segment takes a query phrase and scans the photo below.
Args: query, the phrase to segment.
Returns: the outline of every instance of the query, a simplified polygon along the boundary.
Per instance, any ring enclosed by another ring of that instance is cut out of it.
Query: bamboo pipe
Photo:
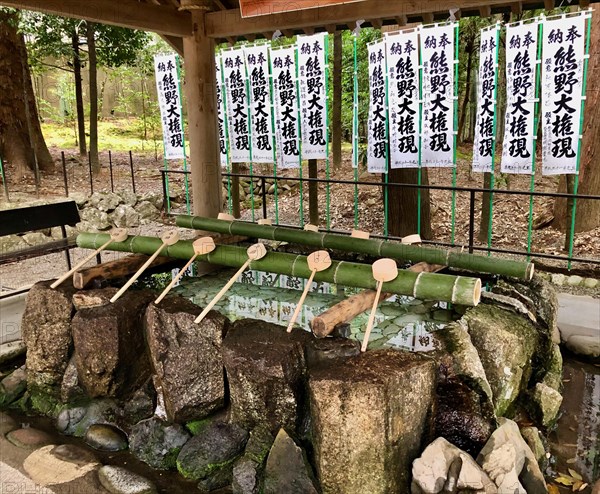
[[[395,280],[384,284],[383,292],[412,296],[426,300],[438,300],[466,306],[474,306],[479,303],[481,292],[481,280],[478,278],[431,273],[415,273],[408,270],[401,270]],[[371,265],[358,263],[334,261],[329,269],[319,272],[315,276],[315,281],[324,282],[369,289],[376,289],[376,282],[372,277]],[[308,279],[311,273],[305,256],[270,251],[263,259],[251,263],[250,268],[284,275],[300,277]],[[240,247],[228,246],[219,246],[211,253],[204,256],[198,256],[198,260],[235,268],[241,267],[247,259],[246,250]],[[161,239],[153,237],[131,236],[125,242],[109,244],[108,250],[152,254],[162,245]],[[194,253],[191,241],[180,240],[176,244],[166,247],[161,254],[174,258],[188,260]],[[94,249],[108,241],[108,234],[82,233],[77,238],[78,247]]]
[[[278,226],[259,225],[238,221],[221,221],[216,219],[185,215],[181,215],[176,218],[177,226],[187,228],[273,240],[294,243],[328,249],[354,252],[370,255],[377,258],[388,257],[393,259],[442,265],[469,271],[502,275],[527,280],[532,278],[534,270],[533,263],[475,255],[456,251],[402,244],[398,242],[379,239],[363,239],[337,234],[297,230]]]

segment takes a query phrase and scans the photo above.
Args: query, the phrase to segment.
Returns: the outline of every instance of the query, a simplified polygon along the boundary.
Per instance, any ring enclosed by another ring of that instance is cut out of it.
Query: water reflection
[[[433,334],[455,316],[445,303],[424,302],[407,296],[394,296],[381,304],[376,313],[374,326],[369,343],[369,349],[390,347],[412,351],[427,352],[435,349],[436,339]],[[302,278],[280,275],[258,271],[248,270],[241,275],[231,289],[214,308],[232,320],[247,318],[255,318],[286,326],[291,318],[307,280]],[[325,283],[314,282],[302,308],[297,325],[310,332],[310,322],[318,315],[345,298],[362,290]],[[200,306],[205,306],[218,292],[234,272],[228,269],[214,274],[207,275],[200,278],[185,278],[174,291],[187,297]],[[350,322],[351,338],[362,341],[370,312],[365,312]]]

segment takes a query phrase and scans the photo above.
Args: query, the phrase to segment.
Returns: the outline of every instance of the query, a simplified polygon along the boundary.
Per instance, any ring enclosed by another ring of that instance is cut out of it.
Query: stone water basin
[[[433,334],[454,319],[461,317],[442,302],[426,302],[409,297],[395,295],[380,305],[376,313],[375,322],[369,341],[369,350],[388,347],[417,352],[435,351],[437,341]],[[291,318],[306,283],[306,279],[255,271],[246,271],[214,308],[233,321],[245,318],[255,318],[285,326]],[[358,289],[323,283],[313,283],[296,324],[310,332],[310,322],[317,316],[345,298],[359,292]],[[236,271],[224,270],[197,278],[192,277],[184,278],[181,283],[173,292],[186,297],[201,307],[206,306]],[[370,312],[366,311],[350,321],[348,337],[362,342]]]

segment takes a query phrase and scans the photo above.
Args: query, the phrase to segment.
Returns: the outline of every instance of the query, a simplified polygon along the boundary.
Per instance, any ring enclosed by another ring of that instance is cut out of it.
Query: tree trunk
[[[33,170],[35,166],[33,148],[37,152],[39,168],[45,170],[53,170],[54,164],[43,138],[41,131],[33,90],[23,37],[17,32],[18,14],[11,14],[0,11],[0,89],[0,147],[0,154],[5,162],[14,165],[21,176],[26,168]],[[29,123],[26,116],[29,112],[31,118]],[[29,131],[31,126],[31,136]]]
[[[338,170],[342,162],[342,69],[342,31],[336,31],[334,35],[334,49],[333,72],[333,106],[332,125],[333,167]]]
[[[403,237],[418,232],[418,188],[410,188],[390,187],[388,195],[388,229],[391,236]],[[432,234],[430,216],[430,197],[429,190],[423,189],[421,192],[421,225],[420,234],[423,239],[432,239]],[[418,181],[418,169],[389,169],[389,182],[398,183],[416,184]],[[428,185],[428,172],[426,168],[422,168],[421,185]]]
[[[463,133],[466,120],[467,113],[470,94],[471,84],[471,73],[472,67],[473,49],[471,44],[466,48],[472,47],[467,52],[468,56],[467,61],[466,80],[465,85],[465,94],[462,105],[460,119],[458,129],[458,136],[459,142],[464,143],[464,138]]]
[[[592,19],[592,24],[590,45],[592,52],[589,60],[587,80],[587,86],[584,117],[583,136],[580,155],[580,165],[578,194],[600,195],[600,114],[598,110],[600,103],[600,58],[597,51],[600,44],[600,15],[594,15]],[[600,200],[577,200],[575,232],[580,232],[592,230],[600,225]],[[552,226],[564,231],[571,227],[571,211],[565,199],[556,199],[554,207],[555,218]],[[565,176],[561,176],[558,190],[563,193],[567,190]],[[572,191],[572,187],[568,189]]]
[[[90,94],[89,92],[90,102],[90,159],[93,172],[100,173],[100,165],[98,155],[98,98],[97,75],[97,60],[95,40],[95,27],[93,23],[88,22],[87,29],[88,56],[89,82]]]
[[[76,109],[78,132],[79,150],[81,158],[85,158],[87,154],[87,149],[85,131],[85,120],[83,100],[82,80],[81,73],[81,62],[79,46],[79,35],[75,26],[72,36],[73,62],[74,77],[75,83]]]

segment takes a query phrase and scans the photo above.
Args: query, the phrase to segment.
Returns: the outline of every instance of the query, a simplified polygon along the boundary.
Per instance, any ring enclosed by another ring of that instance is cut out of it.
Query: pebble
[[[63,444],[53,448],[50,452],[53,456],[59,460],[72,463],[83,466],[92,463],[97,463],[98,461],[96,457],[88,450],[78,446],[70,444]]]
[[[21,429],[13,430],[6,435],[7,439],[14,445],[20,448],[30,450],[34,450],[38,448],[52,443],[52,439],[51,436],[44,432],[33,428],[23,428]]]
[[[576,275],[573,275],[568,277],[566,281],[568,286],[578,286],[582,283],[584,279],[580,276]]]
[[[556,273],[551,275],[551,279],[552,283],[558,286],[560,286],[564,285],[566,280],[566,276],[562,274],[556,274]]]
[[[591,289],[598,287],[598,286],[600,282],[598,279],[590,278],[586,278],[583,283],[583,285],[587,288],[593,288]]]
[[[154,494],[158,491],[152,482],[145,478],[120,467],[106,465],[100,468],[98,472],[99,480],[103,487],[113,494]]]
[[[119,429],[113,426],[106,424],[94,424],[89,427],[84,438],[86,443],[93,448],[100,451],[120,451],[128,448],[128,443],[126,435]]]
[[[35,450],[27,457],[23,463],[23,469],[31,479],[39,485],[44,486],[69,483],[76,479],[84,476],[98,467],[97,463],[87,463],[82,465],[60,459],[52,453],[57,447],[53,445],[48,445]]]

